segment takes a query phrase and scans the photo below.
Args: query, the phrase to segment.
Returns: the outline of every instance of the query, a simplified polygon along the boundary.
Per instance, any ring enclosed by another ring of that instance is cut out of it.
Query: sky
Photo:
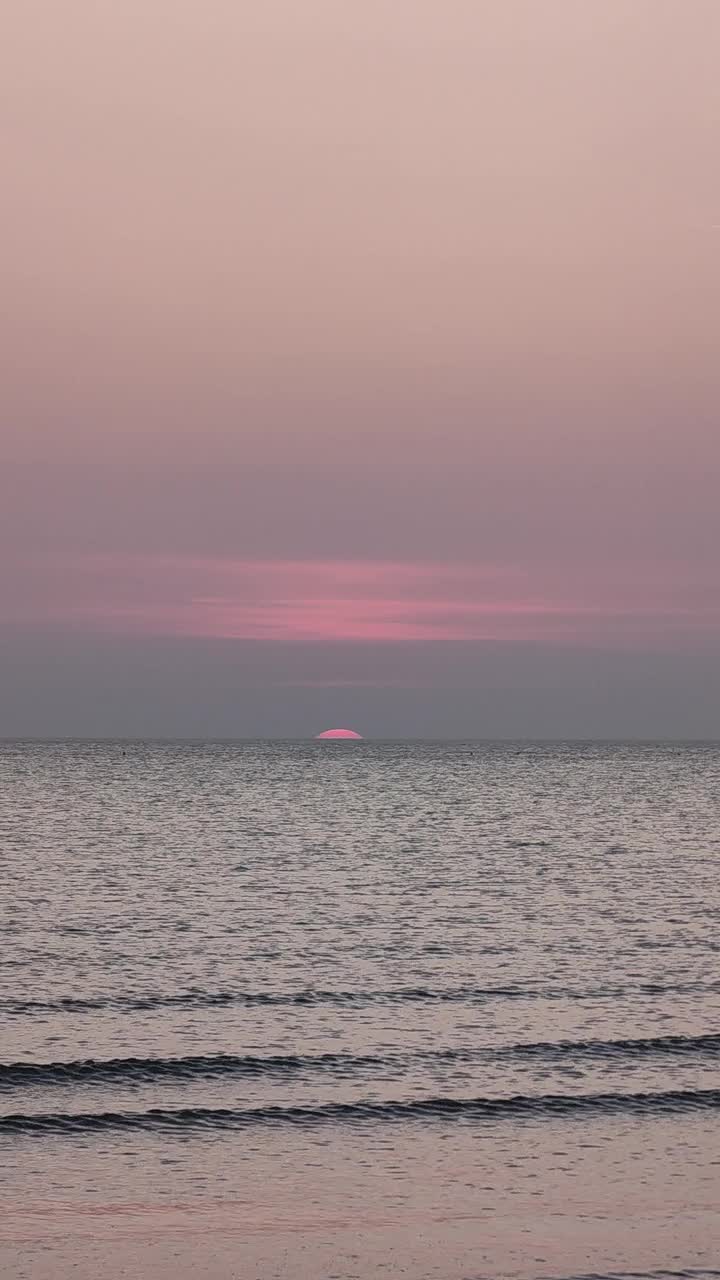
[[[3,13],[0,94],[3,162],[0,493],[0,736],[309,736],[344,723],[369,737],[720,737],[720,91],[717,86],[720,10],[717,0],[270,0],[7,0]]]

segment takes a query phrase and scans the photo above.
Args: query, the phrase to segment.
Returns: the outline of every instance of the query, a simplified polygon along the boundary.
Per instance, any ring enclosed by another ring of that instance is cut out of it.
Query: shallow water
[[[4,877],[0,914],[0,1271],[11,1280],[162,1276],[255,1277],[539,1277],[720,1272],[720,747],[712,745],[266,743],[262,744],[0,743],[0,833]]]

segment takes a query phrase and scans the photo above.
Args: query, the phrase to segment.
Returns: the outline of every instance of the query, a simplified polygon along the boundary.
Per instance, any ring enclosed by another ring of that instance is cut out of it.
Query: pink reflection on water
[[[362,736],[354,731],[349,729],[338,728],[325,731],[317,736],[317,740],[337,739],[348,740],[362,740]]]

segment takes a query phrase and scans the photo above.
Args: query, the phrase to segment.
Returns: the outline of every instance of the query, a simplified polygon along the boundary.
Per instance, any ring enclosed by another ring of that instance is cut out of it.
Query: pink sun
[[[330,729],[316,736],[318,740],[338,739],[349,740],[363,740],[361,735],[349,729]]]

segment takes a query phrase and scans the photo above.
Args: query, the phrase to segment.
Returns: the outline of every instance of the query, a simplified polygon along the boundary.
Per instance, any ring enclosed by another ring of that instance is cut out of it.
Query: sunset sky
[[[720,736],[720,5],[717,0],[371,0],[7,0],[2,25],[3,218],[0,226],[2,407],[0,451],[0,735],[302,735],[346,722],[366,736]]]

